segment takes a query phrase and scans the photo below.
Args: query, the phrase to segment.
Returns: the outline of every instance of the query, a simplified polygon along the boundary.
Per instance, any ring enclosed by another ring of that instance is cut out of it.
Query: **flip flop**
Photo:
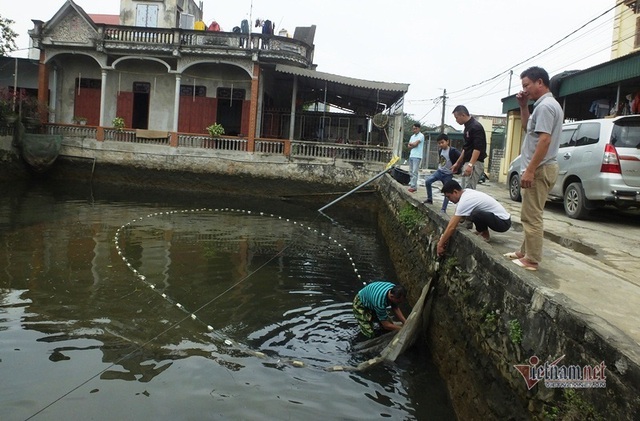
[[[511,252],[503,254],[503,256],[511,260],[519,259],[522,258],[518,256],[517,252]]]
[[[490,236],[487,230],[487,236],[486,238],[483,234],[482,236],[482,232],[477,231],[473,233],[476,235],[484,241],[488,243],[490,242]]]
[[[526,270],[533,271],[537,271],[539,267],[535,266],[529,266],[522,262],[522,259],[518,258],[515,259],[511,261]]]

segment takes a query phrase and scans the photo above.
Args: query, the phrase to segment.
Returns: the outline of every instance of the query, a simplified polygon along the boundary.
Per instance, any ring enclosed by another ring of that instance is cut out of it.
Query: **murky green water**
[[[368,357],[350,352],[358,329],[351,312],[351,300],[364,280],[380,277],[396,280],[384,246],[374,226],[375,216],[364,207],[354,212],[332,208],[334,223],[319,215],[312,206],[271,199],[209,194],[183,195],[91,187],[87,184],[68,186],[41,180],[22,184],[2,184],[0,208],[0,420],[40,419],[47,420],[125,419],[166,420],[241,419],[245,420],[408,419],[453,419],[444,387],[426,355],[414,350],[394,364],[380,365],[364,373],[326,372],[328,365],[357,365]]]

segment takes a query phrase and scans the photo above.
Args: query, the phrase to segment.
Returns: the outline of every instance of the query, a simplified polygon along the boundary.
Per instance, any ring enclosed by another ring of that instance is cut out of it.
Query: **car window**
[[[618,148],[640,148],[640,120],[636,119],[623,119],[616,123],[612,129],[611,144]]]
[[[573,126],[575,127],[563,128],[560,138],[560,143],[559,147],[561,148],[565,147],[574,146],[576,142],[575,137],[577,127]]]
[[[600,127],[600,123],[584,123],[579,125],[575,138],[576,142],[576,146],[582,146],[587,145],[594,144],[598,143],[599,139]]]

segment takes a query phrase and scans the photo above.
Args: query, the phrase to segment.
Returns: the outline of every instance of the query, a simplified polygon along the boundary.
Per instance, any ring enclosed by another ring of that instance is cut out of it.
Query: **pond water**
[[[363,372],[327,372],[327,366],[356,365],[372,356],[355,354],[351,348],[359,338],[350,301],[365,281],[375,278],[396,279],[384,242],[376,228],[375,202],[331,208],[332,222],[314,210],[318,207],[271,198],[229,195],[154,192],[35,179],[25,183],[1,183],[0,224],[0,420],[41,419],[45,420],[128,419],[179,420],[226,419],[322,420],[331,419],[455,419],[443,382],[424,350],[412,350],[393,364],[382,364]]]

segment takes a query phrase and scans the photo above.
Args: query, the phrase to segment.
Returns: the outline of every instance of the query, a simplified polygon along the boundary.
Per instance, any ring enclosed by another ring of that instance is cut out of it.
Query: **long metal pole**
[[[321,212],[325,209],[331,206],[341,200],[350,195],[356,191],[382,176],[393,168],[393,167],[384,170],[370,179],[361,184],[355,188],[348,192],[326,205],[317,210],[319,211],[317,212]]]
[[[252,48],[252,41],[251,37],[253,25],[252,18],[253,0],[251,0],[250,4],[249,21],[249,25],[248,42],[247,47],[251,52]]]
[[[442,106],[442,110],[441,123],[440,132],[443,133],[445,132],[445,124],[444,119],[445,121],[446,100],[447,98],[446,93],[446,89],[444,89],[442,98],[443,102],[442,100],[443,105]]]
[[[16,102],[17,96],[18,74],[18,58],[16,55],[15,59],[14,70],[14,85],[12,102],[12,106],[14,113],[15,111]]]

